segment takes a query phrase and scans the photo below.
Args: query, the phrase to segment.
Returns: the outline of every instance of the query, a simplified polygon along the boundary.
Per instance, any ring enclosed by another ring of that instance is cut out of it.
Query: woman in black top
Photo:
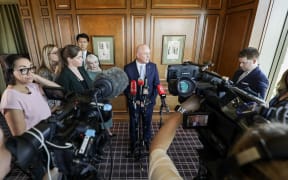
[[[82,67],[83,62],[82,53],[81,49],[77,46],[73,45],[66,45],[60,52],[63,65],[63,67],[56,81],[56,82],[62,86],[65,90],[70,91],[77,93],[84,93],[86,89],[87,90],[92,88],[93,83],[83,66]]]

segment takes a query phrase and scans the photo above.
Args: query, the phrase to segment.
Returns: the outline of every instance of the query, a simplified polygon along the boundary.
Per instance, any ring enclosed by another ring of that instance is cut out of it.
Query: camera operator
[[[258,65],[258,61],[259,53],[257,49],[252,47],[250,47],[243,49],[239,54],[238,58],[240,65],[240,69],[235,72],[233,77],[232,80],[238,88],[242,89],[254,94],[256,96],[262,99],[264,99],[269,83],[269,82],[266,76],[260,69]]]
[[[1,98],[1,106],[0,108],[2,113],[5,117],[7,123],[12,134],[13,135],[21,135],[27,130],[33,127],[37,124],[42,120],[48,118],[51,114],[51,112],[47,102],[43,96],[44,95],[43,91],[42,86],[46,86],[59,87],[59,85],[40,76],[34,73],[36,68],[27,58],[17,55],[9,55],[5,60],[8,69],[6,72],[6,80],[8,85]]]
[[[281,123],[270,123],[266,124],[263,124],[253,127],[246,131],[244,135],[240,138],[232,148],[229,158],[233,157],[239,161],[236,165],[236,168],[233,169],[234,164],[227,163],[224,167],[226,172],[228,168],[229,170],[228,172],[221,175],[227,179],[274,179],[272,180],[281,179],[286,179],[288,176],[287,168],[288,166],[288,158],[287,153],[283,153],[284,152],[287,151],[286,143],[288,140],[288,126]],[[263,148],[269,152],[267,152],[271,156],[265,157],[267,154],[264,155],[259,152]],[[273,157],[274,155],[273,151],[279,152],[283,151],[282,153],[281,157]],[[248,153],[253,151],[255,146],[259,154],[256,153]],[[278,146],[272,146],[274,142],[279,142]],[[257,158],[253,159],[255,155],[256,154]],[[247,156],[243,156],[245,152]]]
[[[168,155],[167,156],[167,151],[174,138],[177,129],[182,122],[182,113],[189,111],[194,111],[198,109],[200,105],[200,98],[196,96],[192,96],[181,105],[177,112],[173,113],[168,119],[156,135],[151,144],[149,162],[149,179],[153,180],[176,179],[183,179]],[[232,165],[221,166],[219,165],[219,172],[225,172],[225,174],[220,174],[221,178],[230,179],[228,178],[235,179],[285,179],[288,175],[286,170],[288,166],[288,156],[286,152],[282,158],[270,156],[261,158],[260,154],[258,159],[253,159],[244,166],[244,164],[237,164],[235,169],[231,168]],[[288,139],[288,126],[280,123],[264,123],[251,128],[245,132],[233,147],[229,157],[236,155],[238,157],[244,157],[238,154],[254,146],[258,146],[260,142],[264,147],[259,148],[260,150],[267,149],[271,151],[276,150],[276,152],[283,151],[284,153],[287,148],[285,145]],[[272,142],[279,142],[276,147],[268,144]],[[254,157],[252,153],[245,157]],[[245,162],[241,158],[239,162]],[[227,173],[227,168],[230,170]],[[220,169],[224,167],[224,170]],[[283,155],[283,153],[279,156]]]

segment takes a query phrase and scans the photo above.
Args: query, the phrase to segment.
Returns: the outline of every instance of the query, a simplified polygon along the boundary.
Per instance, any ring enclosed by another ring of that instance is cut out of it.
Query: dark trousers
[[[131,145],[135,145],[136,142],[138,137],[137,127],[139,127],[140,120],[142,120],[142,137],[145,143],[146,142],[150,142],[152,133],[151,130],[151,125],[153,110],[154,105],[150,104],[146,106],[146,111],[142,110],[144,109],[137,106],[136,111],[132,105],[129,105],[129,114],[130,118],[129,131],[130,141]]]

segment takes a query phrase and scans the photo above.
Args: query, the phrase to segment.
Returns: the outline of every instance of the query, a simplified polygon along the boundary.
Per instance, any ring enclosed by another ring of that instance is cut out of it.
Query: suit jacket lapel
[[[148,75],[149,76],[151,71],[150,70],[150,63],[147,63],[146,66],[146,76],[148,79]]]

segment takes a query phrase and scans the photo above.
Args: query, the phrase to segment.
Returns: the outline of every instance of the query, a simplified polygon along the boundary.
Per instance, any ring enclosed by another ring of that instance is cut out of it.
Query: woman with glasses
[[[35,73],[36,68],[30,61],[30,60],[22,56],[16,55],[9,55],[5,60],[8,69],[6,72],[6,81],[8,85],[3,94],[1,98],[1,102],[0,107],[1,113],[4,115],[12,135],[21,135],[27,130],[33,127],[38,124],[42,120],[47,118],[52,114],[46,100],[43,96],[43,91],[41,87],[42,86],[60,87],[59,85],[40,76]]]
[[[57,76],[59,75],[61,67],[61,64],[59,60],[58,48],[56,45],[52,44],[46,44],[42,49],[42,61],[37,73],[38,74],[42,77],[51,81],[55,81]],[[48,99],[47,101],[52,113],[56,112],[56,111],[61,109],[60,102],[59,100],[50,100]]]

